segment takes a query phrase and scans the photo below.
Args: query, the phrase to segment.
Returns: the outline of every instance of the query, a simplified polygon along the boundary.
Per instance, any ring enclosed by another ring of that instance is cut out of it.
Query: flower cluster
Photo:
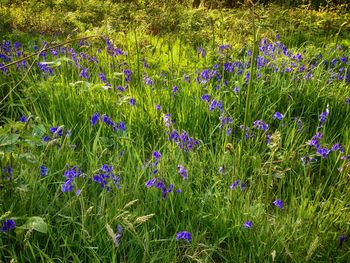
[[[164,179],[155,178],[148,180],[145,184],[146,187],[149,188],[150,188],[154,187],[161,190],[162,194],[162,198],[165,200],[167,196],[167,194],[171,193],[174,189],[174,185],[172,184],[171,184],[167,187]]]
[[[191,137],[190,138],[188,134],[185,130],[182,134],[180,134],[174,129],[170,134],[168,140],[170,141],[174,141],[178,146],[178,147],[186,152],[188,152],[195,149],[200,143],[200,141]]]
[[[67,167],[66,172],[65,170],[64,176],[66,179],[66,180],[61,187],[61,191],[64,192],[72,192],[74,187],[73,184],[74,184],[74,180],[80,177],[85,177],[78,166],[74,166],[71,168]],[[81,194],[80,193],[80,189],[77,189],[76,192],[77,195]]]
[[[97,112],[93,114],[90,120],[92,126],[96,125],[98,122],[99,121],[105,122],[104,123],[108,126],[110,126],[113,130],[114,132],[121,131],[126,131],[126,127],[124,122],[120,121],[117,125],[116,123],[112,121],[112,119],[105,114],[104,113],[101,117]]]
[[[233,183],[231,184],[230,189],[233,190],[235,189],[240,185],[241,190],[244,190],[246,186],[245,187],[245,183],[241,182],[242,181],[238,179]]]
[[[262,120],[257,120],[253,122],[253,127],[257,129],[257,130],[261,130],[265,132],[268,128],[268,124],[267,124]]]
[[[108,181],[112,181],[112,182],[116,187],[118,190],[120,187],[120,183],[119,185],[120,177],[115,175],[113,172],[114,169],[112,165],[103,164],[98,173],[93,176],[93,181],[99,183],[101,188],[105,188],[108,193],[110,190],[110,186],[108,185]]]
[[[338,143],[335,144],[329,149],[325,147],[321,147],[320,140],[321,138],[322,140],[323,135],[321,132],[317,132],[308,143],[308,144],[316,149],[316,154],[322,157],[323,158],[327,158],[331,151],[336,152],[334,151],[344,152],[343,147]]]

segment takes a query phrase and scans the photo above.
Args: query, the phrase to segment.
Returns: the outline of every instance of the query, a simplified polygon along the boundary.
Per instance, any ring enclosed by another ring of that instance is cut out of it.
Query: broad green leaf
[[[31,229],[31,228],[39,232],[46,234],[47,232],[47,225],[44,221],[44,219],[40,217],[34,216],[35,217],[30,217],[26,222],[25,224],[17,228],[22,229]]]

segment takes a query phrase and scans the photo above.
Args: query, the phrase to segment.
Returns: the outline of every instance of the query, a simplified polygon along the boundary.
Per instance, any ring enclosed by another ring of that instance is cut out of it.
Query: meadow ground
[[[93,35],[88,31],[73,38],[45,34],[33,36],[15,31],[5,35],[0,44],[0,83],[1,87],[0,120],[0,262],[317,262],[350,262],[350,256],[350,160],[350,40],[339,26],[332,36],[323,34],[312,37],[313,27],[292,36],[283,25],[269,25],[263,18],[255,20],[256,30],[252,30],[252,17],[247,14],[245,28],[249,31],[226,31],[220,23],[214,28],[191,29],[194,36],[178,34],[153,35],[132,27],[121,33],[103,27]],[[278,34],[273,26],[280,29]]]

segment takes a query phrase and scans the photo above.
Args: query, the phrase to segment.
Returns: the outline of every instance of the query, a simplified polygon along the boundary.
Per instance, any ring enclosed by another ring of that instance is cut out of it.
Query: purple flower
[[[40,176],[47,176],[48,175],[48,171],[47,167],[46,167],[43,165],[41,165],[40,168]]]
[[[197,53],[201,54],[201,55],[203,58],[207,55],[206,54],[205,50],[201,47],[200,46],[197,50]]]
[[[187,231],[181,231],[177,233],[176,238],[177,241],[180,241],[181,239],[188,243],[191,241],[191,233]]]
[[[327,107],[326,110],[320,114],[319,118],[320,124],[321,122],[321,127],[323,126],[326,121],[329,114],[329,110]]]
[[[130,105],[135,106],[136,104],[136,99],[135,98],[131,98],[129,101]]]
[[[8,177],[11,177],[13,172],[13,170],[11,166],[5,166],[3,169],[2,174],[4,177],[7,173]]]
[[[161,106],[157,104],[156,106],[156,110],[159,111],[160,111],[161,107]]]
[[[330,152],[330,150],[326,148],[318,148],[317,150],[317,154],[319,155],[323,158],[327,158],[327,157]]]
[[[171,117],[170,113],[163,115],[163,120],[165,124],[166,127],[170,127],[174,122],[171,118]]]
[[[252,228],[253,223],[251,222],[253,221],[248,220],[250,221],[246,221],[244,224],[244,228],[248,228],[246,229],[250,228],[248,229]]]
[[[88,68],[82,68],[82,69],[79,76],[85,79],[88,79]]]
[[[268,128],[268,124],[267,124],[262,120],[257,120],[253,122],[253,127],[257,129],[258,130],[266,131]]]
[[[186,168],[182,165],[178,165],[177,167],[178,169],[178,173],[182,176],[184,180],[187,180],[188,176],[188,172]]]
[[[64,174],[64,177],[66,177],[66,181],[62,184],[61,189],[62,192],[72,192],[74,185],[73,187],[74,179],[77,178],[78,178],[83,174],[78,166],[73,166],[73,167],[69,169],[68,166]]]
[[[205,94],[201,96],[201,99],[204,101],[209,102],[210,100],[210,95],[209,94]]]
[[[274,119],[282,120],[284,116],[279,112],[275,112],[275,114],[273,116]]]
[[[144,79],[144,83],[149,86],[152,86],[153,84],[153,80],[147,76],[146,76],[142,79]]]
[[[21,116],[20,121],[20,122],[25,123],[27,121],[28,117],[24,116]]]
[[[153,179],[148,180],[145,185],[145,186],[149,188],[153,187],[156,183],[157,182],[157,178],[153,178]]]
[[[172,89],[172,92],[175,94],[178,90],[178,88],[175,84]]]
[[[122,236],[123,227],[120,225],[118,225],[118,234],[116,234],[115,239],[115,243],[117,247],[120,245],[120,239],[121,239],[123,235]]]
[[[124,122],[120,121],[118,124],[117,128],[120,130],[125,131],[126,131],[126,127]]]
[[[282,200],[278,199],[274,201],[273,204],[278,207],[278,208],[283,209],[283,204]]]
[[[234,89],[234,92],[237,93],[240,91],[239,87],[237,85]]]
[[[335,144],[331,147],[332,152],[333,151],[335,151],[339,150],[341,153],[343,150],[342,146],[338,143],[337,143]]]
[[[56,126],[51,128],[50,127],[50,132],[55,134],[60,137],[61,136],[63,135],[63,129],[58,126]]]
[[[346,103],[346,104],[350,105],[350,97],[348,99],[347,97],[345,101]]]
[[[153,154],[152,154],[155,159],[158,160],[161,158],[161,153],[158,151],[154,151]]]
[[[9,232],[7,231],[12,230],[16,228],[16,224],[14,220],[10,219],[6,219],[3,224],[1,230],[1,232]]]
[[[223,105],[221,101],[219,101],[213,100],[210,105],[209,108],[210,111],[212,111],[216,109],[217,108],[223,112]]]
[[[271,135],[267,133],[266,134],[266,142],[268,146],[270,144],[272,135]]]
[[[92,126],[96,125],[97,123],[100,119],[100,117],[98,113],[96,111],[92,116],[90,121]]]
[[[238,178],[230,187],[232,191],[233,190],[239,185],[240,181]]]
[[[343,234],[341,234],[339,240],[339,246],[342,246],[343,244],[347,239],[347,237]]]

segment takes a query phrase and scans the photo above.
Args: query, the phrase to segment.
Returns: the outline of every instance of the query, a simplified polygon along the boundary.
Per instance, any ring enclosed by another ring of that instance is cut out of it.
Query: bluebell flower
[[[96,125],[97,123],[100,119],[100,117],[98,113],[96,111],[92,116],[90,121],[92,126]]]
[[[320,114],[319,118],[320,124],[321,122],[321,127],[323,126],[326,121],[329,114],[329,111],[328,106],[325,111]]]
[[[172,89],[172,92],[175,94],[178,90],[178,86],[174,85]]]
[[[158,103],[156,106],[156,110],[159,111],[161,110],[161,107]]]
[[[99,75],[100,80],[107,86],[111,86],[108,82],[104,73],[100,72]]]
[[[169,112],[168,114],[164,114],[163,116],[163,120],[165,124],[166,127],[170,127],[174,122],[171,118],[171,116]]]
[[[161,153],[158,151],[154,151],[152,154],[155,159],[158,160],[161,158]]]
[[[117,130],[116,124],[113,122],[111,118],[104,114],[102,116],[102,121],[108,125],[108,126],[112,127],[113,131],[116,132]]]
[[[330,152],[330,150],[326,148],[322,148],[320,146],[317,150],[317,154],[321,156],[323,158],[327,158],[327,157]]]
[[[210,111],[212,111],[218,108],[219,110],[223,112],[223,105],[221,101],[219,101],[213,100],[210,105],[209,108]]]
[[[201,96],[201,98],[204,102],[205,101],[209,102],[210,100],[210,95],[209,94],[205,94]]]
[[[71,168],[67,167],[65,172],[64,175],[65,179],[66,177],[66,181],[62,184],[61,189],[62,192],[72,192],[74,187],[73,185],[74,183],[74,179],[78,178],[82,176],[82,173],[79,167],[78,166],[74,166]]]
[[[63,135],[63,129],[61,127],[57,126],[50,128],[50,132],[58,136],[59,137]]]
[[[238,179],[233,183],[232,184],[230,187],[232,191],[233,190],[240,184],[240,180]]]
[[[2,175],[5,176],[7,175],[8,179],[9,178],[12,176],[13,172],[12,166],[5,166],[2,171]]]
[[[335,151],[340,150],[338,151],[343,152],[344,151],[342,147],[339,143],[334,144],[331,148],[331,151]]]
[[[5,220],[2,226],[1,231],[2,232],[9,232],[7,231],[12,230],[16,228],[16,224],[14,220],[10,219],[5,219]]]
[[[283,209],[283,204],[282,200],[278,199],[274,201],[273,204],[278,207],[278,208]]]
[[[234,92],[237,93],[240,91],[239,87],[237,85],[234,89]]]
[[[149,188],[153,187],[156,183],[157,182],[157,178],[153,178],[153,179],[148,180],[145,185],[145,186]]]
[[[21,116],[20,118],[20,122],[25,123],[27,121],[28,117],[24,116]]]
[[[129,104],[133,106],[136,106],[136,99],[135,98],[131,98],[129,101]]]
[[[347,239],[347,237],[343,234],[341,234],[339,240],[339,246],[342,246],[343,244]]]
[[[123,229],[124,228],[120,225],[118,225],[117,230],[118,228],[118,232],[115,237],[115,245],[118,247],[120,245],[120,241],[123,235],[122,233]]]
[[[117,128],[122,131],[126,131],[126,127],[124,122],[120,121],[118,124]]]
[[[44,136],[42,140],[45,142],[48,142],[50,139],[50,137],[48,136]]]
[[[267,124],[262,120],[257,120],[253,122],[253,127],[257,129],[258,130],[266,131],[268,128],[268,124]]]
[[[43,165],[41,165],[40,168],[40,176],[47,176],[48,175],[48,171],[47,167],[46,167]]]
[[[82,68],[82,69],[79,76],[85,79],[88,79],[88,68]]]
[[[188,172],[186,168],[182,165],[178,165],[177,167],[178,169],[178,173],[182,176],[184,180],[187,180],[188,176]]]
[[[275,114],[273,116],[274,119],[282,120],[284,116],[279,112],[275,112]]]
[[[253,224],[252,221],[248,220],[250,221],[246,221],[244,224],[244,228],[250,229],[250,227],[251,229]]]
[[[63,184],[61,187],[61,191],[64,192],[69,192],[73,191],[73,180],[71,179],[67,179]]]
[[[271,142],[271,139],[272,135],[267,133],[266,134],[266,142],[268,146]]]
[[[188,243],[191,241],[191,233],[187,231],[181,231],[177,233],[176,238],[177,241],[183,240]]]
[[[247,72],[245,78],[245,83],[247,84],[249,82],[250,76],[250,72]]]
[[[232,122],[232,118],[230,117],[225,117],[223,113],[219,118],[220,122],[220,126],[218,127],[222,128],[226,125],[231,124]]]
[[[129,82],[131,80],[132,72],[130,69],[124,69],[123,74],[124,72],[125,82]]]
[[[197,53],[202,54],[200,55],[204,58],[206,56],[206,52],[205,52],[204,48],[200,47],[197,49]]]
[[[145,84],[151,87],[153,84],[153,80],[147,76],[146,75],[143,79]]]

